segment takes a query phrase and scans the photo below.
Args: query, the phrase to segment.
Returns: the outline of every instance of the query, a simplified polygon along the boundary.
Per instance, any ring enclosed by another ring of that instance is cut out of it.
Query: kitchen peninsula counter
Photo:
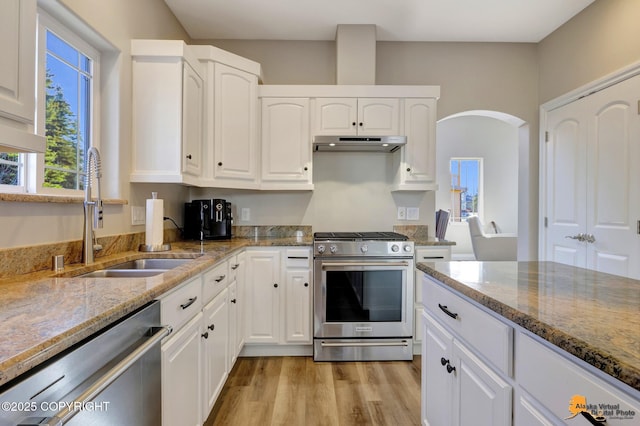
[[[507,319],[635,389],[640,391],[640,281],[594,271],[551,262],[437,262],[433,263],[418,263],[417,268],[454,290]]]
[[[172,250],[165,252],[147,253],[128,251],[96,259],[94,264],[87,266],[80,264],[67,266],[64,272],[57,274],[51,271],[43,271],[0,279],[0,385],[4,384],[160,296],[192,277],[206,270],[227,256],[245,247],[312,246],[312,237],[258,237],[254,238],[234,238],[226,241],[182,242],[171,243]],[[194,260],[161,274],[145,278],[84,278],[79,275],[127,261],[142,258],[193,258]]]

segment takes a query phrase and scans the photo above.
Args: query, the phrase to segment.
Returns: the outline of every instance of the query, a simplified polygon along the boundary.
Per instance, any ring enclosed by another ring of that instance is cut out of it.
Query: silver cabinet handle
[[[404,261],[405,262],[325,262],[321,264],[323,269],[327,268],[336,267],[345,267],[352,266],[356,267],[375,266],[377,267],[382,266],[409,266],[408,262]]]
[[[589,243],[595,243],[596,240],[594,235],[592,234],[585,234],[584,237],[586,242]]]
[[[68,404],[59,404],[66,407],[53,416],[44,419],[40,418],[40,423],[29,423],[30,419],[25,419],[20,423],[25,424],[35,424],[51,426],[61,426],[68,422],[74,415],[81,412],[73,407],[84,406],[95,398],[126,371],[130,367],[156,345],[165,337],[172,332],[172,328],[169,326],[158,327],[156,332],[150,338],[112,368],[96,381],[72,402]]]
[[[402,340],[395,342],[331,342],[321,341],[321,347],[364,347],[387,346],[408,346],[407,340]]]

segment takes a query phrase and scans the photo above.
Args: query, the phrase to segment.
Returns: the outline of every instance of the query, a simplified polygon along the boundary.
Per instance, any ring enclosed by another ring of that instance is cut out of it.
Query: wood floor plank
[[[248,425],[327,426],[376,425],[385,426],[396,425],[405,426],[420,425],[420,357],[415,357],[413,362],[314,362],[311,357],[258,357],[254,358],[239,358],[226,383],[205,425],[244,426]]]

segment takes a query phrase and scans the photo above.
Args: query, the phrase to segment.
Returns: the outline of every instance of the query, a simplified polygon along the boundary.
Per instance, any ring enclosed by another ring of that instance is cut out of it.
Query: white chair
[[[467,218],[470,232],[472,246],[476,260],[481,261],[513,261],[517,260],[517,236],[514,234],[484,234],[482,224],[477,216]]]

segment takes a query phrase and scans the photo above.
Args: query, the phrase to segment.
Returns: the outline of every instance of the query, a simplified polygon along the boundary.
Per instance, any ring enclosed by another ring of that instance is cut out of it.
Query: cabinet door
[[[216,400],[225,382],[228,373],[227,369],[228,339],[228,310],[227,297],[228,291],[226,288],[212,300],[203,310],[204,316],[203,338],[204,348],[203,354],[204,364],[204,369],[203,373],[204,379],[203,394],[204,396],[202,418],[206,419]]]
[[[435,136],[436,114],[436,99],[406,99],[404,102],[404,128],[407,139],[407,143],[403,149],[403,163],[402,172],[404,175],[404,183],[410,183],[414,182],[419,183],[435,181]]]
[[[245,253],[239,253],[236,258],[236,265],[238,265],[236,272],[236,299],[235,308],[237,312],[236,321],[237,319],[236,336],[236,354],[239,355],[244,345],[246,333],[245,324],[245,313],[248,299],[245,291],[246,285],[246,270]]]
[[[422,366],[421,370],[422,380],[421,405],[423,424],[428,425],[451,425],[453,389],[453,374],[448,372],[446,361],[443,365],[442,359],[452,361],[452,345],[453,337],[446,331],[433,319],[426,312],[422,317]]]
[[[245,310],[246,328],[246,342],[257,343],[279,343],[280,317],[279,313],[281,292],[285,290],[280,280],[280,251],[276,250],[270,251],[253,251],[247,252],[246,286],[245,291],[247,302]]]
[[[304,343],[311,343],[311,303],[312,297],[311,293],[310,278],[311,275],[309,270],[288,270],[286,273],[286,300],[285,337],[287,342]]]
[[[164,426],[184,425],[189,426],[201,425],[202,401],[200,391],[202,384],[201,366],[202,362],[201,353],[202,313],[200,312],[179,331],[162,344],[161,353],[162,361],[162,422]]]
[[[495,373],[458,340],[453,342],[453,359],[452,364],[457,369],[451,374],[455,376],[455,382],[453,402],[453,425],[504,426],[511,425],[512,419],[512,387]]]
[[[257,182],[257,98],[257,76],[222,64],[216,63],[214,77],[215,84],[214,97],[214,162],[213,166],[214,174],[214,179],[225,179],[237,182],[253,183]]]
[[[315,116],[314,135],[356,135],[358,130],[357,122],[358,118],[357,98],[317,98],[315,101]]]
[[[2,55],[2,61],[0,61],[0,115],[8,118],[26,123],[33,124],[35,111],[35,85],[34,87],[36,69],[35,65],[36,51],[36,0],[6,0],[1,3],[0,10],[0,51]]]
[[[311,183],[311,142],[309,124],[309,100],[305,98],[262,98],[262,183],[286,183],[290,182]]]
[[[372,135],[400,135],[400,130],[399,120],[400,112],[399,99],[389,98],[360,98],[358,101],[358,134],[367,136]]]
[[[183,65],[183,101],[182,124],[182,172],[188,174],[198,177],[202,175],[202,164],[203,126],[203,114],[204,84],[203,80],[189,64],[185,62]]]
[[[228,342],[227,371],[230,372],[236,361],[238,353],[237,337],[238,335],[238,311],[237,307],[238,302],[237,295],[237,282],[234,281],[229,284],[228,291],[228,296],[229,300],[228,307]]]

